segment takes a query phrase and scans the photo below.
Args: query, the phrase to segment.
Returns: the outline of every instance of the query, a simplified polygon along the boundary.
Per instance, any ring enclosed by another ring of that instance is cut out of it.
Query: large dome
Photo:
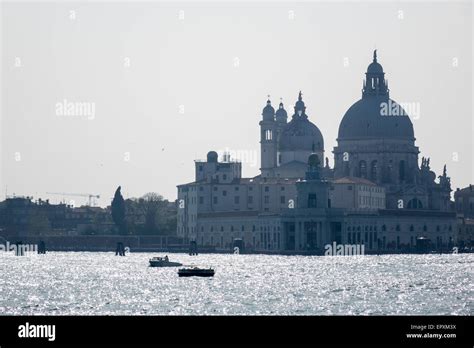
[[[363,98],[352,105],[345,114],[340,124],[338,135],[338,140],[345,140],[366,138],[397,138],[401,139],[414,140],[414,132],[412,122],[400,105],[386,96],[369,96]],[[398,114],[393,112],[393,110],[398,111]],[[389,111],[387,115],[385,109]]]
[[[279,143],[279,151],[296,151],[300,150],[313,152],[319,150],[323,150],[324,146],[323,137],[318,127],[308,120],[306,116],[294,116],[292,120],[287,124],[285,126],[282,131]]]

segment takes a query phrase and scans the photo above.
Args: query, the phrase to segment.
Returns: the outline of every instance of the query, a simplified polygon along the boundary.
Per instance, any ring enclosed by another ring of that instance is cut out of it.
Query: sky
[[[275,108],[281,99],[290,115],[301,89],[310,120],[318,126],[324,137],[325,153],[331,165],[339,124],[347,109],[360,98],[363,79],[375,48],[388,80],[392,100],[415,105],[416,115],[411,115],[420,156],[431,157],[430,166],[439,176],[445,163],[454,189],[474,183],[473,136],[473,9],[470,1],[365,2],[361,1],[317,2],[251,1],[171,2],[164,1],[18,2],[1,2],[0,77],[0,200],[13,195],[47,199],[55,203],[64,200],[79,205],[86,203],[88,194],[101,195],[96,204],[109,205],[116,188],[120,185],[125,198],[138,197],[148,192],[156,192],[171,200],[177,199],[176,185],[194,181],[194,159],[205,159],[208,151],[228,151],[243,159],[243,177],[259,175],[259,122],[268,94]]]

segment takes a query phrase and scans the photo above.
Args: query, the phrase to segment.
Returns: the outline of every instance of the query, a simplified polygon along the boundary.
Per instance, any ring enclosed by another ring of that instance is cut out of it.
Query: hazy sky
[[[405,103],[416,103],[420,108],[419,119],[413,120],[420,156],[431,156],[431,167],[439,176],[446,162],[453,189],[474,183],[473,154],[473,35],[471,2],[300,2],[193,2],[115,2],[1,3],[1,156],[0,195],[31,195],[58,202],[63,196],[46,195],[46,192],[91,193],[101,195],[100,205],[108,205],[116,187],[120,184],[125,197],[136,197],[152,191],[174,200],[176,196],[176,185],[194,180],[194,159],[204,158],[209,150],[232,150],[244,155],[243,176],[257,176],[259,165],[259,123],[268,93],[275,108],[282,97],[289,114],[301,89],[310,119],[321,129],[331,166],[339,123],[347,109],[360,98],[363,78],[375,47],[386,74],[393,99]],[[64,101],[89,106],[90,110],[63,110]],[[87,199],[65,195],[80,204]]]

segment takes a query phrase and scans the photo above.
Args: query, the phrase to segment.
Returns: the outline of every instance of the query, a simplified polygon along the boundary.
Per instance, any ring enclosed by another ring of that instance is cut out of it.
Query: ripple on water
[[[212,265],[216,268],[215,278],[178,278],[175,268],[148,268],[148,259],[154,255],[147,253],[133,253],[124,258],[115,257],[113,253],[67,252],[51,252],[45,255],[18,257],[8,254],[0,258],[3,284],[0,288],[0,314],[7,315],[105,315],[233,315],[253,314],[258,315],[331,315],[432,314],[471,315],[473,298],[473,272],[474,254],[444,255],[395,255],[352,257],[281,256],[273,255],[203,255],[169,254],[172,258],[185,264]]]

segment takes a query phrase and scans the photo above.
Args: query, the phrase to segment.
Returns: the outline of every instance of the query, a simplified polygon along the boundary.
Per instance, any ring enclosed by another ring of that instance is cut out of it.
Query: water
[[[393,315],[397,314],[422,315],[473,315],[473,254],[445,255],[396,255],[349,257],[244,255],[201,254],[197,256],[182,254],[169,254],[171,260],[181,262],[186,265],[213,266],[217,274],[212,278],[179,278],[176,268],[148,268],[148,259],[157,254],[133,253],[121,258],[112,253],[70,252],[50,252],[45,255],[30,255],[19,257],[4,252],[0,257],[1,272],[0,280],[0,314],[5,315],[247,315]]]

